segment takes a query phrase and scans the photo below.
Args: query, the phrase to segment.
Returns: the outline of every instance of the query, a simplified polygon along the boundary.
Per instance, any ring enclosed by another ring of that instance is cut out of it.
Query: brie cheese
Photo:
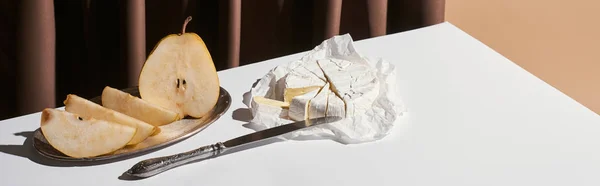
[[[377,140],[386,136],[394,125],[402,115],[404,107],[396,89],[396,71],[394,65],[382,59],[368,58],[359,54],[354,47],[352,38],[347,34],[340,36],[336,36],[324,41],[299,59],[278,66],[272,69],[255,84],[250,91],[248,97],[244,96],[244,102],[251,110],[254,116],[249,127],[258,131],[273,127],[284,125],[294,121],[323,116],[343,116],[342,120],[313,128],[292,132],[281,136],[285,139],[330,139],[345,144],[362,143]],[[256,106],[252,100],[252,96],[263,96],[267,98],[289,103],[288,109],[280,107],[273,107],[269,104]],[[282,116],[277,113],[288,112],[288,116]]]
[[[326,79],[315,60],[314,62],[309,62],[301,63],[295,67],[286,75],[285,80],[285,85],[284,89],[294,88],[298,88],[316,86],[321,87],[325,85]]]
[[[326,116],[337,116],[344,117],[346,112],[345,111],[345,104],[341,98],[334,92],[330,91],[328,97],[328,102]]]
[[[316,77],[317,77],[323,81],[327,81],[327,80],[324,74],[316,60],[313,60],[305,62],[300,66],[303,68],[314,75]]]
[[[269,99],[261,96],[254,96],[252,100],[251,104],[253,108],[256,108],[256,111],[267,114],[272,115],[276,115],[280,117],[287,117],[288,113],[287,109],[283,109],[289,106],[289,104],[288,104],[274,100]]]
[[[310,86],[310,87],[292,88],[288,88],[284,90],[284,102],[285,102],[289,103],[294,97],[308,93],[308,92],[316,90],[322,88],[319,86]]]
[[[284,97],[284,102],[290,102],[289,114],[290,118],[296,121],[331,115],[346,117],[352,117],[356,115],[364,114],[372,105],[379,93],[379,82],[374,71],[370,66],[337,59],[328,59],[301,63],[295,67],[288,75],[285,80],[286,87]],[[318,87],[323,84],[321,88],[317,91]]]
[[[252,99],[256,102],[262,104],[270,105],[271,106],[285,108],[289,107],[289,103],[287,102],[283,102],[276,100],[270,99],[260,96],[256,96]]]
[[[306,118],[311,119],[321,117],[325,117],[326,115],[328,104],[328,98],[330,90],[330,85],[331,84],[327,83],[321,89],[317,95],[312,99],[310,101],[308,106],[308,110]]]
[[[345,117],[352,117],[356,115],[364,114],[367,110],[371,108],[373,103],[379,94],[379,81],[375,72],[370,66],[339,59],[327,59],[323,60],[319,60],[318,63],[322,70],[333,91],[336,95],[342,99],[345,105]]]
[[[320,89],[316,89],[305,94],[298,96],[295,97],[291,100],[288,112],[289,118],[293,120],[298,121],[306,120],[308,117],[308,111],[307,113],[310,103],[310,101],[318,94],[319,90]]]

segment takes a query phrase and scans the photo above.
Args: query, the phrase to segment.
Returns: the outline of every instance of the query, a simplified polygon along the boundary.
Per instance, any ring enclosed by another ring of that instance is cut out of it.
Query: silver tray
[[[160,133],[149,137],[137,145],[125,147],[115,152],[99,156],[87,158],[75,158],[67,156],[54,148],[48,143],[40,129],[35,130],[33,136],[33,145],[37,152],[43,156],[51,159],[63,161],[97,161],[121,159],[144,154],[163,148],[188,138],[200,132],[222,116],[229,108],[231,104],[231,96],[222,86],[220,89],[220,95],[216,105],[207,116],[200,118],[186,118],[166,125],[160,126]],[[130,94],[139,97],[139,91],[137,87],[136,87],[121,90]],[[101,96],[90,99],[90,101],[101,104]]]

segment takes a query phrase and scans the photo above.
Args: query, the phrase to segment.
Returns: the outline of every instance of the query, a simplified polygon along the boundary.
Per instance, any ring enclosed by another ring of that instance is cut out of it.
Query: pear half
[[[141,142],[153,134],[157,128],[154,126],[142,121],[126,115],[122,113],[109,109],[83,98],[73,94],[69,94],[64,102],[66,111],[76,114],[84,118],[92,118],[100,120],[105,120],[110,122],[128,126],[136,128],[137,132],[131,141],[129,141],[128,145],[133,145],[137,144]]]
[[[171,34],[161,39],[150,54],[147,59],[141,71],[139,78],[139,89],[141,98],[151,103],[175,112],[184,117],[189,116],[197,118],[204,116],[216,105],[220,91],[220,85],[218,75],[210,53],[202,39],[196,33],[185,33],[185,27],[192,17],[188,17],[183,25],[182,33],[178,34]]]
[[[102,93],[102,106],[124,114],[145,122],[152,125],[157,126],[161,126],[175,121],[181,118],[177,113],[171,111],[150,103],[144,100],[122,91],[108,86],[106,86]]]
[[[102,120],[98,120],[93,118],[83,118],[78,115],[61,110],[53,109],[43,109],[41,116],[41,130],[44,136],[50,145],[67,156],[78,158],[92,157],[111,153],[126,146],[136,133],[136,128],[117,124]]]

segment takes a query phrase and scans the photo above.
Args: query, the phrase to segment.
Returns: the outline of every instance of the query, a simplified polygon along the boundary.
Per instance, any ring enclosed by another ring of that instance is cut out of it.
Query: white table
[[[159,151],[119,162],[94,166],[70,167],[36,156],[29,143],[23,144],[26,138],[15,134],[32,131],[39,127],[40,113],[0,121],[0,186],[30,185],[58,185],[62,186],[89,185],[223,185],[407,185],[546,185],[600,185],[600,116],[534,76],[449,23],[443,23],[430,27],[356,42],[357,49],[365,55],[383,57],[397,65],[400,92],[409,112],[402,125],[396,126],[391,134],[380,141],[357,145],[343,145],[330,141],[287,141],[268,145],[177,168],[147,179],[132,181],[117,179],[120,175],[138,161],[149,158],[177,153],[251,132],[242,126],[249,117],[242,102],[242,94],[249,90],[252,83],[276,65],[299,58],[301,53],[219,72],[222,84],[233,96],[232,108],[219,120],[202,132],[184,141]]]

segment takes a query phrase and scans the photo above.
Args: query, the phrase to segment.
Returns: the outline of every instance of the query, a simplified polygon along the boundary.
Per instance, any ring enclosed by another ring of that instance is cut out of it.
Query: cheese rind
[[[330,90],[330,85],[331,84],[327,83],[321,89],[317,95],[309,102],[307,119],[311,119],[326,116],[328,104],[328,98]]]
[[[285,80],[285,84],[284,89],[294,88],[298,88],[316,86],[321,87],[325,85],[326,79],[323,75],[319,76],[319,65],[315,62],[310,62],[308,63],[302,63],[294,68],[286,75]]]
[[[322,70],[327,80],[331,85],[333,91],[342,99],[345,104],[345,117],[352,117],[357,114],[364,114],[366,110],[370,109],[373,103],[379,94],[379,81],[374,70],[370,66],[338,59],[327,59],[325,60],[319,60],[318,63]]]
[[[325,82],[327,80],[321,68],[316,60],[313,60],[305,62],[304,61],[303,65],[299,66],[305,69],[320,79]]]
[[[284,102],[290,102],[290,118],[297,121],[302,120],[330,115],[348,117],[352,117],[358,114],[364,114],[372,105],[379,93],[379,81],[373,69],[368,65],[337,59],[326,59],[306,62],[297,65],[293,69],[287,76],[285,80],[286,87],[284,95]],[[322,83],[322,87],[317,93],[315,87],[320,87]]]
[[[343,100],[333,92],[330,91],[328,97],[328,104],[327,109],[326,116],[337,116],[344,117],[346,112],[345,111],[345,104]]]
[[[352,39],[348,34],[341,36],[335,36],[325,41],[307,53],[299,59],[279,65],[270,71],[253,86],[250,92],[250,96],[264,96],[283,101],[287,78],[288,88],[293,87],[289,84],[299,87],[306,87],[303,83],[304,79],[298,78],[294,82],[290,82],[288,76],[298,76],[289,72],[298,67],[305,68],[308,64],[323,60],[322,63],[335,63],[330,60],[323,59],[346,60],[352,63],[338,63],[332,64],[333,68],[323,70],[319,68],[325,77],[325,72],[332,77],[338,76],[331,69],[351,74],[341,78],[349,78],[357,73],[370,73],[375,74],[379,86],[373,85],[361,85],[356,82],[350,81],[351,85],[345,91],[337,78],[325,79],[324,83],[329,81],[332,92],[328,96],[326,115],[336,115],[349,116],[339,121],[299,131],[291,132],[281,137],[290,140],[299,138],[303,140],[314,139],[330,139],[345,144],[363,143],[380,139],[387,135],[400,117],[405,109],[396,89],[396,69],[394,65],[382,59],[365,57],[357,52],[353,45]],[[257,124],[253,129],[257,130],[284,125],[294,121],[288,118],[280,118],[275,115],[269,115],[258,112],[252,121]],[[351,99],[342,100],[343,93],[353,94],[348,89],[369,95],[365,97],[376,97],[375,100],[355,97]],[[319,71],[309,70],[312,75],[319,77]],[[365,69],[350,69],[355,65],[362,65]],[[345,110],[344,101],[349,103],[350,112]],[[317,103],[312,100],[310,106],[314,107]],[[362,111],[357,111],[357,108],[366,108]],[[254,112],[255,108],[246,103]],[[359,82],[364,78],[354,78]],[[366,86],[374,89],[365,88],[359,86]]]
[[[289,110],[289,118],[293,120],[298,121],[306,120],[308,117],[308,110],[310,103],[311,99],[312,99],[318,94],[319,90],[318,89],[309,92],[305,94],[298,96],[295,97],[291,100]]]

